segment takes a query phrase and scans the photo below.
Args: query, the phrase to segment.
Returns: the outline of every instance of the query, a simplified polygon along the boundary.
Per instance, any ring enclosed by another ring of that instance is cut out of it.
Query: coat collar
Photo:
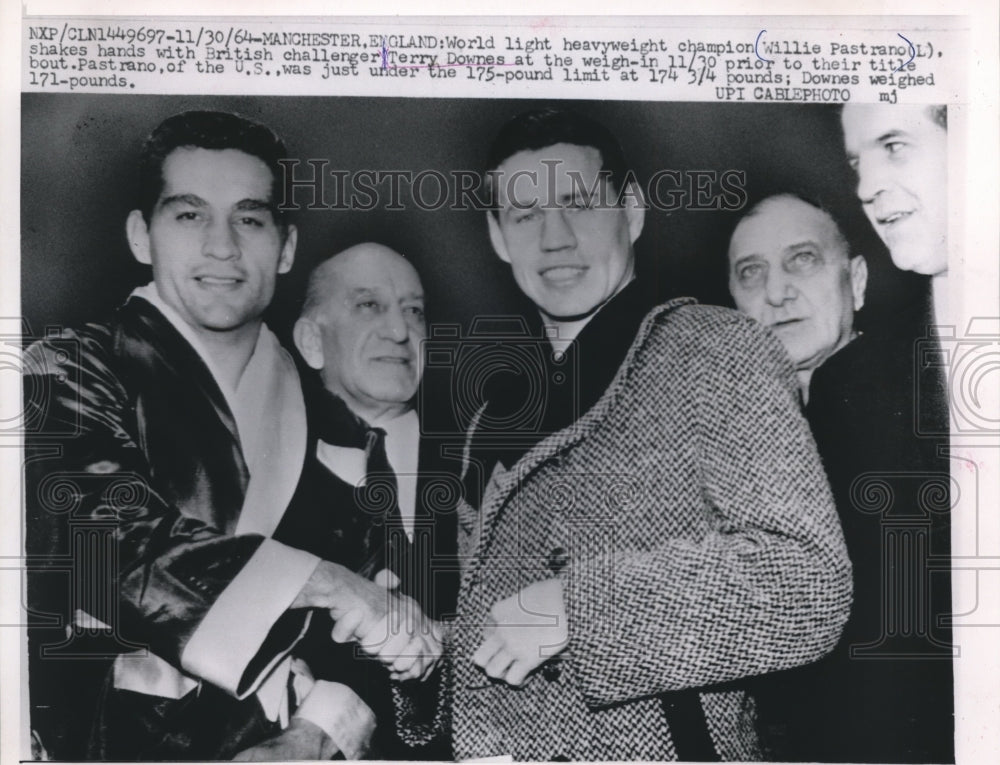
[[[476,567],[483,561],[485,551],[491,543],[498,515],[507,504],[513,494],[528,476],[546,462],[575,445],[594,432],[606,419],[609,412],[621,396],[636,355],[648,339],[655,324],[665,316],[678,308],[695,303],[694,298],[677,298],[656,307],[645,316],[623,362],[618,369],[607,389],[592,408],[571,425],[544,438],[525,454],[507,471],[496,471],[490,481],[490,486],[484,493],[480,514],[481,530],[475,557]]]

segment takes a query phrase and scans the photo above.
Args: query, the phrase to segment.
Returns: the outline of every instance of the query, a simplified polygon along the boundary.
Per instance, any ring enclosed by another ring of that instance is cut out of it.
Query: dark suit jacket
[[[824,747],[815,759],[861,762],[953,762],[953,696],[951,629],[943,620],[950,618],[950,499],[947,399],[940,371],[921,361],[934,359],[937,340],[908,337],[900,333],[862,336],[828,361],[817,373],[807,413],[835,496],[853,566],[855,599],[851,617],[836,651],[818,669],[824,678],[812,686],[811,703],[799,707],[800,712],[812,708],[814,713],[802,730],[815,746]]]
[[[457,498],[459,462],[447,459],[441,439],[421,438],[418,462],[417,501],[413,544],[409,543],[401,530],[395,530],[399,553],[400,592],[414,598],[426,614],[440,620],[453,616],[458,583],[456,552],[457,536],[454,502]],[[317,459],[317,397],[331,395],[311,379],[304,382],[310,426],[306,462],[297,492],[274,538],[359,571],[366,561],[365,536],[372,522],[385,523],[358,507],[354,487],[333,474]],[[318,678],[348,684],[376,713],[378,727],[371,755],[389,759],[407,759],[451,757],[447,745],[439,742],[430,747],[411,748],[403,744],[395,734],[394,707],[387,671],[378,662],[365,657],[353,644],[338,646],[329,639],[332,622],[326,614],[316,613],[306,638],[296,648]],[[426,714],[434,714],[435,695],[412,681],[408,690]]]
[[[834,652],[816,664],[767,678],[761,682],[760,704],[775,757],[788,760],[848,762],[953,762],[953,691],[950,627],[942,621],[950,615],[950,537],[947,391],[939,367],[939,340],[924,333],[930,321],[926,313],[864,334],[830,357],[812,378],[807,416],[832,487],[853,568],[855,600],[843,635]]]

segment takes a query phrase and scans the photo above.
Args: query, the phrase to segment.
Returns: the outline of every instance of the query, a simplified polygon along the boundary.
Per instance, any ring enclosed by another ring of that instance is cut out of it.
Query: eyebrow
[[[197,207],[205,207],[209,204],[204,199],[194,194],[185,193],[168,196],[161,199],[158,204],[159,207],[164,208],[173,205],[182,204]]]
[[[805,240],[788,245],[782,249],[782,252],[787,253],[801,247],[808,246],[812,247],[818,250],[821,249],[820,245],[815,240]]]
[[[539,206],[539,200],[537,195],[528,200],[522,201],[509,197],[505,200],[501,209],[502,212],[521,212],[531,210]]]
[[[537,195],[523,202],[516,199],[507,199],[502,209],[504,211],[526,211],[538,208],[545,209],[554,209],[579,200],[587,202],[600,197],[600,192],[586,193],[590,189],[577,189],[577,190],[560,194],[553,205],[543,204]]]
[[[255,211],[264,210],[273,212],[274,208],[270,201],[264,200],[247,198],[237,202],[234,208],[239,211]]]
[[[754,261],[759,262],[766,262],[765,258],[759,254],[755,253],[739,257],[734,261],[733,266],[734,269],[738,268],[748,262]]]
[[[352,298],[369,296],[374,297],[382,297],[382,293],[379,288],[363,287],[356,287],[351,290],[349,294]],[[419,292],[411,292],[400,296],[400,300],[424,300],[424,294]]]
[[[902,137],[911,138],[910,133],[901,129],[893,128],[880,135],[872,141],[872,144],[878,146],[894,139]],[[847,150],[845,153],[848,161],[857,160],[859,157],[859,153]]]
[[[210,206],[207,201],[196,194],[184,193],[165,197],[159,201],[158,206],[164,208],[173,205],[186,205],[201,208]],[[261,210],[274,211],[273,205],[269,201],[250,198],[239,200],[233,207],[238,211],[257,211]]]
[[[882,143],[893,138],[910,135],[904,130],[898,129],[891,129],[877,138],[875,142]]]

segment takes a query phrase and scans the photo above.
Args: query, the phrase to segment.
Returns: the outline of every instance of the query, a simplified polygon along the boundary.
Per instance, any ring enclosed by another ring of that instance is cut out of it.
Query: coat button
[[[569,562],[569,553],[567,549],[561,546],[552,549],[547,558],[546,565],[549,570],[552,574],[557,575],[564,569]]]
[[[542,676],[549,682],[554,682],[558,681],[561,675],[561,668],[556,660],[551,660],[542,666],[541,671]]]

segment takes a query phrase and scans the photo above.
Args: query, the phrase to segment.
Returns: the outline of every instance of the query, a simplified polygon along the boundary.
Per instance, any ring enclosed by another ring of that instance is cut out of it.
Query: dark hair
[[[279,179],[283,177],[278,160],[287,158],[287,150],[281,139],[269,128],[233,113],[212,111],[188,111],[171,116],[159,124],[143,144],[139,162],[139,186],[140,208],[147,225],[163,189],[164,182],[162,171],[164,160],[175,150],[182,147],[200,148],[214,150],[235,149],[258,158],[266,164],[272,175],[271,200],[277,199]],[[279,226],[284,227],[286,222],[283,212],[274,205],[271,212]]]
[[[632,175],[618,140],[610,130],[596,120],[569,110],[550,108],[528,111],[514,117],[501,128],[491,145],[487,162],[487,183],[492,184],[492,174],[503,162],[519,152],[538,150],[562,143],[594,148],[600,152],[602,163],[601,170],[609,175],[615,192],[620,194]],[[494,194],[492,213],[497,214],[496,200]]]
[[[932,105],[927,107],[931,118],[938,126],[947,131],[947,105]]]

